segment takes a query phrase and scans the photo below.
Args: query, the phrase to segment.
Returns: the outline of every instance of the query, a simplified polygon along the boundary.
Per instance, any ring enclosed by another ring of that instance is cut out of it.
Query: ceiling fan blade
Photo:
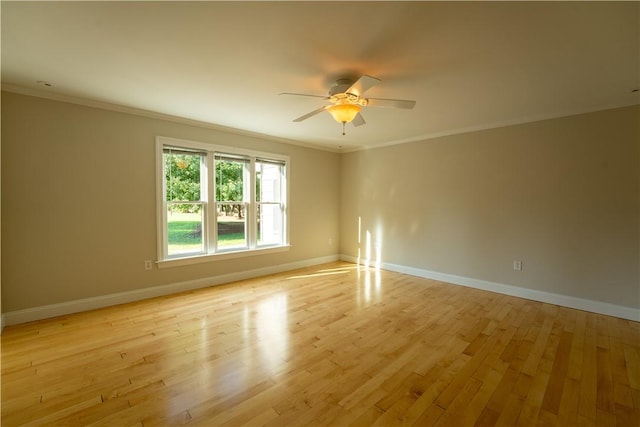
[[[390,99],[368,98],[367,106],[390,108],[413,109],[416,104],[416,101],[412,100]]]
[[[380,80],[376,78],[366,75],[362,75],[345,93],[351,93],[360,96],[366,91],[380,82]]]
[[[352,121],[353,125],[356,127],[366,124],[366,122],[360,113],[358,113]]]
[[[324,106],[311,112],[297,118],[292,121],[295,122],[300,122],[305,120],[315,115],[320,113],[326,109],[328,108],[328,106]]]
[[[295,96],[304,97],[310,97],[322,99],[329,99],[329,97],[325,96],[308,94],[292,93],[280,93],[279,95]]]

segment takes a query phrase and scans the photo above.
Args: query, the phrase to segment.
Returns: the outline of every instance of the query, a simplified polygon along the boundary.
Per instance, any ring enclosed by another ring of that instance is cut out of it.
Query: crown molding
[[[636,106],[640,106],[640,101],[631,101],[621,103],[596,106],[588,108],[575,109],[529,116],[525,116],[520,118],[496,122],[461,128],[457,128],[444,131],[431,133],[405,139],[388,142],[366,147],[357,147],[342,150],[343,153],[362,151],[416,142],[424,141],[437,138],[500,128],[561,118],[621,108]]]
[[[301,142],[284,138],[244,130],[157,112],[101,101],[67,95],[12,84],[2,83],[1,90],[23,95],[36,97],[128,114],[168,121],[243,136],[323,151],[335,153],[346,153],[362,151],[428,140],[443,137],[537,122],[614,109],[640,105],[640,100],[588,107],[527,116],[519,118],[436,132],[399,140],[391,141],[371,146],[337,147]]]
[[[46,99],[116,112],[173,122],[242,136],[260,139],[317,150],[337,153],[341,152],[340,148],[308,143],[304,143],[297,141],[265,134],[258,133],[197,120],[131,107],[85,98],[50,92],[43,90],[37,89],[11,84],[3,83],[0,90],[18,94]]]

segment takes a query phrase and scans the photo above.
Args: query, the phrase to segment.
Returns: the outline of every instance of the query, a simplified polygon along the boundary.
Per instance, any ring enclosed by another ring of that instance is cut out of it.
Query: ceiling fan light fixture
[[[356,104],[343,103],[333,105],[327,108],[327,110],[337,122],[345,124],[352,122],[361,109],[361,106]]]

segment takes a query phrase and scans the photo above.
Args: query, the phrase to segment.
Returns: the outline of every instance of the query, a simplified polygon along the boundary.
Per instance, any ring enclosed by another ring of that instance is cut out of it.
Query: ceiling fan
[[[360,113],[361,109],[366,106],[407,109],[413,109],[417,101],[409,100],[395,99],[365,98],[362,96],[366,91],[380,82],[377,78],[366,75],[364,75],[355,81],[349,78],[338,79],[334,85],[329,89],[329,96],[325,96],[294,93],[282,93],[279,95],[286,95],[312,97],[318,98],[330,101],[330,104],[322,107],[293,120],[295,122],[301,122],[326,110],[332,115],[334,119],[343,125],[343,135],[345,135],[344,128],[347,123],[353,123],[355,127],[367,124]]]

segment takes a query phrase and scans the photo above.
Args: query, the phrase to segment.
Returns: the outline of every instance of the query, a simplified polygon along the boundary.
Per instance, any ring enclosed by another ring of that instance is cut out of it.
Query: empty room
[[[640,426],[640,2],[185,2],[1,1],[1,213],[0,218],[1,426],[538,426]]]

